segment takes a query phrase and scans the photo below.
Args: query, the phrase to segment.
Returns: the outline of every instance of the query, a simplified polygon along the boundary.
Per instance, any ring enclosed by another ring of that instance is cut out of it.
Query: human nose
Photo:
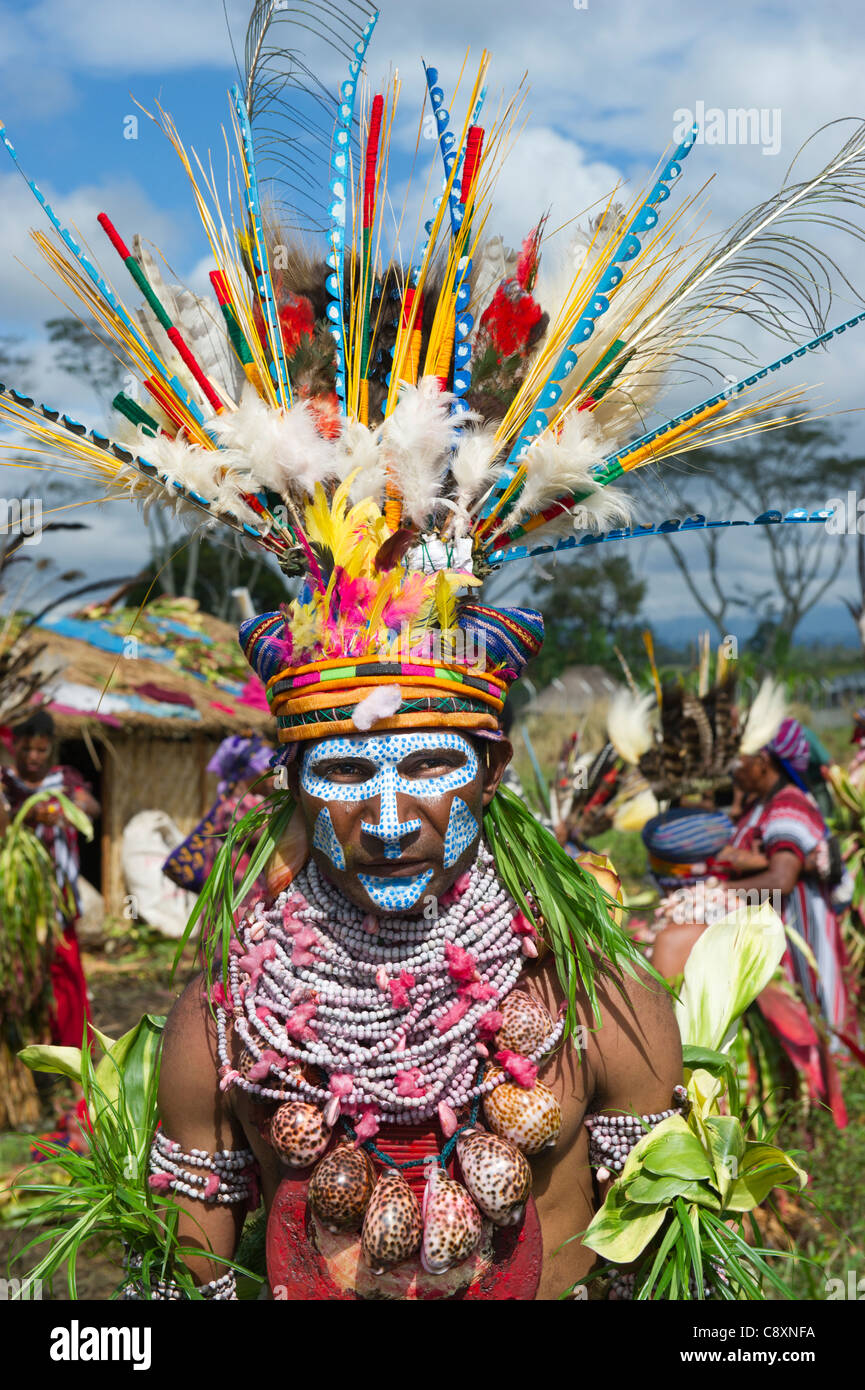
[[[400,820],[397,802],[397,777],[396,768],[384,768],[381,775],[379,796],[380,804],[378,824],[361,821],[361,827],[364,832],[383,842],[385,860],[395,860],[400,858],[403,851],[401,841],[409,835],[421,829],[421,819]]]

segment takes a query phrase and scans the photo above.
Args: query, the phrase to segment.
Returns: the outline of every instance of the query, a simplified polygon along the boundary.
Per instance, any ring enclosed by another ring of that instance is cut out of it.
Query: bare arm
[[[789,850],[779,850],[771,853],[766,869],[756,874],[732,880],[731,884],[736,889],[758,889],[777,890],[784,894],[791,892],[802,872],[803,862],[796,854]]]
[[[625,979],[621,993],[611,981],[597,982],[602,1024],[596,1031],[587,997],[578,997],[578,1015],[586,1029],[580,1058],[572,1044],[566,1044],[543,1074],[542,1080],[559,1098],[564,1116],[558,1146],[532,1161],[535,1193],[544,1239],[544,1264],[539,1299],[554,1299],[572,1284],[579,1284],[595,1262],[595,1254],[572,1237],[587,1228],[596,1207],[583,1117],[589,1108],[642,1114],[656,1113],[670,1107],[674,1087],[682,1081],[681,1044],[669,994],[642,972],[639,980]],[[530,983],[531,991],[541,998],[552,1014],[564,997],[551,961],[546,963]]]
[[[219,1090],[215,1026],[205,1001],[203,977],[197,976],[174,1006],[166,1025],[159,1091],[159,1107],[165,1136],[180,1143],[185,1153],[195,1148],[211,1153],[218,1150],[247,1147],[242,1129],[230,1115]],[[174,1199],[187,1214],[180,1217],[179,1236],[181,1244],[192,1245],[230,1259],[234,1255],[245,1215],[245,1205],[210,1205],[178,1195]],[[206,1283],[226,1273],[225,1266],[204,1256],[186,1261],[198,1283]]]

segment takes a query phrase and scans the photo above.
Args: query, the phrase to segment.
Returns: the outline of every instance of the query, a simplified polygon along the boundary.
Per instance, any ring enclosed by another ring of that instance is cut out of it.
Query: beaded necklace
[[[371,1138],[381,1123],[418,1124],[437,1116],[452,1134],[456,1111],[490,1093],[501,1078],[484,1080],[477,1070],[502,1019],[498,1006],[515,986],[524,961],[525,924],[496,875],[493,857],[482,842],[473,866],[439,903],[435,918],[379,918],[364,914],[323,877],[312,861],[269,908],[260,902],[241,925],[229,959],[228,987],[215,988],[221,1087],[235,1086],[264,1101],[302,1100],[323,1109],[326,1123],[332,1127],[340,1113],[354,1118],[358,1143]],[[230,1064],[226,1027],[229,1014],[245,1051],[254,1059],[243,1075]],[[558,1039],[548,1038],[529,1062],[535,1063]]]

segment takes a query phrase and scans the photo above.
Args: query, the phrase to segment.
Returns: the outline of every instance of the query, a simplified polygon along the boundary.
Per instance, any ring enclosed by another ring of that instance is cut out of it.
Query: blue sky
[[[861,74],[865,67],[865,30],[857,0],[763,4],[731,3],[709,9],[633,0],[535,0],[531,5],[470,0],[385,0],[370,59],[370,77],[379,84],[396,65],[403,80],[401,146],[393,172],[403,176],[414,140],[421,93],[420,57],[438,65],[446,91],[453,86],[468,45],[475,60],[485,45],[493,54],[490,102],[499,89],[511,90],[528,70],[527,124],[498,186],[492,225],[514,244],[548,206],[551,227],[607,193],[618,178],[642,179],[672,138],[677,112],[685,108],[762,107],[774,123],[776,151],[763,144],[704,144],[693,150],[686,173],[694,188],[711,176],[712,227],[718,230],[779,185],[798,147],[818,126],[861,111]],[[147,108],[157,100],[170,111],[187,145],[219,150],[233,68],[221,0],[40,0],[33,4],[0,2],[0,113],[25,166],[68,220],[75,223],[114,274],[94,215],[104,208],[129,240],[135,230],[157,243],[182,277],[201,283],[207,254],[182,172],[163,135],[138,112],[133,96]],[[57,373],[41,344],[41,322],[58,312],[55,300],[22,270],[15,257],[40,268],[26,231],[43,216],[20,178],[0,161],[0,332],[20,337],[36,357],[26,388],[92,419],[98,407],[81,384]],[[859,411],[865,358],[865,336],[833,355],[807,361],[807,377],[830,410]],[[146,531],[132,508],[96,518],[88,560],[95,576],[146,554]],[[651,582],[647,614],[661,621],[692,611],[660,542],[632,546],[632,560]],[[730,562],[768,575],[768,557],[758,540],[731,541]],[[840,613],[839,593],[853,593],[855,568],[852,542],[832,603]],[[838,140],[834,133],[821,138],[808,167],[816,170]],[[859,413],[841,417],[854,446],[865,445]],[[241,38],[248,5],[229,3],[236,36]],[[660,519],[657,489],[647,494],[644,519]],[[854,278],[860,250],[849,244],[839,250]],[[798,496],[794,478],[780,505],[824,501]],[[858,302],[850,296],[838,302],[838,318],[851,313]],[[123,138],[132,114],[139,114],[138,139]],[[76,554],[71,544],[57,553],[64,565]],[[0,477],[0,488],[14,494],[16,485]]]

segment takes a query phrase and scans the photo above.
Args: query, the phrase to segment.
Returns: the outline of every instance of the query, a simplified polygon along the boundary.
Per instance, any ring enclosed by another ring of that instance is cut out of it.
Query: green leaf
[[[720,1200],[707,1188],[697,1182],[675,1177],[654,1178],[647,1174],[643,1174],[629,1183],[626,1188],[627,1200],[642,1204],[660,1204],[669,1205],[678,1198],[704,1205],[716,1210],[720,1210]]]
[[[807,1175],[783,1149],[766,1144],[748,1143],[740,1165],[738,1179],[732,1184],[725,1208],[730,1211],[749,1211],[764,1201],[773,1187],[796,1185],[799,1190],[807,1183]]]
[[[683,1121],[684,1131],[663,1133],[653,1132],[641,1154],[642,1164],[654,1174],[663,1177],[673,1177],[691,1180],[714,1178],[714,1168],[699,1141]]]
[[[31,1045],[17,1053],[20,1060],[32,1070],[50,1072],[66,1075],[80,1083],[82,1059],[81,1049],[76,1048],[45,1045]]]
[[[709,1116],[705,1121],[715,1173],[716,1186],[724,1201],[738,1173],[745,1150],[745,1136],[739,1120],[734,1116]]]
[[[758,907],[744,907],[708,927],[699,937],[692,950],[685,968],[683,988],[675,1008],[683,1043],[713,1050],[723,1050],[733,1038],[740,1017],[773,976],[784,954],[785,936],[782,921],[766,903]]]
[[[583,1244],[607,1259],[619,1264],[630,1263],[643,1251],[662,1225],[666,1216],[666,1209],[649,1210],[637,1204],[629,1203],[624,1196],[619,1182],[610,1189],[604,1204],[596,1214],[583,1238]]]

